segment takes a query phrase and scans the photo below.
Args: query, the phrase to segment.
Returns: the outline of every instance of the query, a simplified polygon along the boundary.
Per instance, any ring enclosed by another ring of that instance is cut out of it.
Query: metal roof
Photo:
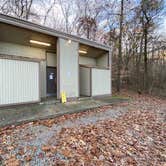
[[[4,15],[5,14],[0,14],[0,22],[1,22],[15,26],[31,30],[42,33],[57,37],[64,38],[64,39],[68,39],[84,44],[94,47],[95,47],[109,51],[110,49],[110,47],[106,45],[101,44],[97,42],[92,41],[87,39],[81,38],[77,36],[69,34],[62,32],[37,24],[21,19],[10,16]]]

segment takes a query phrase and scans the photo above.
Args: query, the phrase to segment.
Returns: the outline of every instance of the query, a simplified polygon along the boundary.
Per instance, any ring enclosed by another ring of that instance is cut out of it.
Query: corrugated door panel
[[[39,63],[35,62],[20,61],[16,60],[0,59],[0,105],[15,104],[39,101]]]
[[[92,71],[92,96],[103,95],[109,94],[111,93],[111,89],[110,80],[111,82],[110,70],[103,69],[99,69],[93,68]]]

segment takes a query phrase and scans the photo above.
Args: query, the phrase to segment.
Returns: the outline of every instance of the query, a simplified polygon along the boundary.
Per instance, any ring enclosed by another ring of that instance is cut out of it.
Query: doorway
[[[56,96],[57,94],[57,68],[55,67],[47,67],[47,96]]]

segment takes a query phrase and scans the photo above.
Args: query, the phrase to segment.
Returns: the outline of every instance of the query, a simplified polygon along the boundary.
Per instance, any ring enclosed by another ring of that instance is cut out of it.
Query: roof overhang
[[[59,37],[65,39],[69,39],[73,41],[75,41],[79,43],[87,45],[98,48],[108,51],[110,50],[110,47],[106,45],[100,44],[100,43],[89,40],[73,35],[62,32],[57,31],[53,29],[43,26],[42,26],[38,24],[34,24],[34,23],[13,17],[1,14],[0,15],[0,22],[2,22],[11,25],[27,29],[38,32],[49,35],[56,37]]]

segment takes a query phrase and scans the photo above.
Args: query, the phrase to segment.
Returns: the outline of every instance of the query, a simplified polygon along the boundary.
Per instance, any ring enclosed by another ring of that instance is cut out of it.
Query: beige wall
[[[108,67],[108,54],[105,54],[101,56],[96,59],[96,65],[100,67]]]
[[[47,56],[47,66],[56,67],[57,65],[57,58],[56,53],[47,52],[46,54]]]
[[[99,56],[101,57],[95,58],[83,56],[81,56],[83,55],[79,56],[79,64],[86,65],[94,66],[103,67],[108,67],[108,54],[104,54],[104,55]]]
[[[44,98],[47,96],[46,87],[47,83],[46,82],[46,61],[41,61],[40,64],[40,95],[43,99]]]
[[[110,73],[111,74],[110,70],[101,69],[97,69],[93,68],[92,71],[92,96],[102,95],[111,94],[111,77]]]
[[[17,44],[2,42],[0,42],[0,54],[4,54],[11,55],[20,56],[32,58],[43,59],[45,59],[45,49],[36,48],[28,46],[21,45]]]
[[[80,67],[80,73],[79,71],[80,75],[80,97],[81,95],[84,96],[88,96],[92,95],[90,94],[91,92],[90,87],[91,89],[90,85],[91,81],[90,75],[90,71],[91,69],[90,68]]]
[[[65,90],[67,97],[78,97],[79,93],[78,84],[79,69],[78,58],[78,43],[73,41],[70,43],[68,43],[68,41],[64,39],[59,38],[58,41],[57,58],[58,56],[58,70],[60,69],[58,76],[60,80],[58,87],[60,86],[60,93]],[[57,95],[60,97],[60,94]]]
[[[94,58],[83,56],[79,56],[79,64],[86,65],[96,66],[96,59]]]

